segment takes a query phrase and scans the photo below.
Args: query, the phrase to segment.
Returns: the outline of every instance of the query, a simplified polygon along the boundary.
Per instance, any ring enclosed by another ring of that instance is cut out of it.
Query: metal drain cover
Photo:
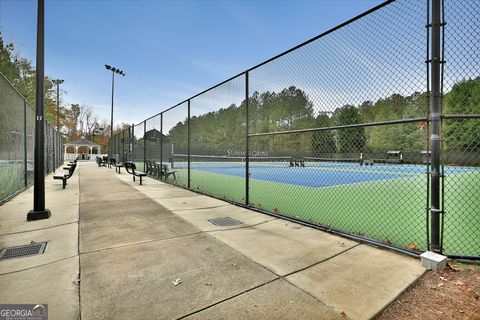
[[[208,221],[217,226],[225,227],[230,226],[239,225],[237,224],[242,224],[242,222],[236,220],[229,217],[223,217],[225,218],[221,218],[209,219]]]
[[[41,243],[37,243],[7,248],[2,249],[0,252],[0,261],[3,260],[19,258],[36,255],[43,254],[46,246],[47,242],[43,242]]]

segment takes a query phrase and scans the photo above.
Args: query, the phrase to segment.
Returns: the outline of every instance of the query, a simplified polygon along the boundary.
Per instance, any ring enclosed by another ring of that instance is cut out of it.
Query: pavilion
[[[88,160],[92,159],[92,154],[97,154],[97,155],[101,153],[101,145],[95,143],[89,140],[88,141],[83,135],[80,139],[66,143],[64,145],[65,160],[69,160],[78,158],[81,160]],[[81,151],[88,150],[88,152],[83,152]],[[70,151],[74,151],[73,153]]]

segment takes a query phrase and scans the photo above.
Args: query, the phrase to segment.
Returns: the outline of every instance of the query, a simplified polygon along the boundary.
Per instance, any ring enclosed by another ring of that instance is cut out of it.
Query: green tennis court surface
[[[287,162],[253,163],[250,169],[250,205],[261,209],[317,224],[364,236],[403,247],[415,245],[420,250],[427,250],[426,228],[427,186],[426,169],[424,165],[384,165],[362,166],[350,163],[306,163],[305,167],[289,167]],[[477,211],[480,206],[480,169],[471,167],[446,167],[445,202],[445,231],[444,246],[447,254],[476,255],[480,254],[480,216]],[[223,199],[245,204],[245,169],[241,164],[229,162],[191,162],[191,189]],[[177,173],[176,184],[187,187],[187,163],[177,162],[174,169]]]

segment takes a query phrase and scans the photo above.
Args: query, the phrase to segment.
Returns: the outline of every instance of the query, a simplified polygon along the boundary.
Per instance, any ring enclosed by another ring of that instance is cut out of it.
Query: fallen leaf
[[[440,283],[436,286],[438,287],[442,287],[445,285],[442,283]]]
[[[213,284],[209,282],[208,282],[204,284],[207,286],[211,286]]]
[[[346,317],[346,313],[343,311],[339,314],[343,317]]]
[[[30,243],[30,244],[34,245],[32,244],[36,244],[36,242],[32,240]]]
[[[412,243],[409,243],[407,247],[412,250],[418,250],[418,248],[415,242],[410,242]]]
[[[460,281],[456,281],[454,284],[465,293],[467,293],[471,291],[471,288],[467,285],[469,284]]]
[[[182,283],[182,280],[181,279],[177,279],[174,281],[172,281],[172,284],[175,286],[177,286]]]
[[[387,244],[392,244],[392,241],[390,239],[386,238],[385,241]]]
[[[457,272],[455,271],[460,271],[460,270],[457,265],[449,263],[447,263],[447,265],[452,271]]]
[[[80,279],[77,279],[72,282],[75,286],[79,286],[80,284]]]
[[[277,213],[278,211],[278,209],[277,208],[274,208],[273,207],[272,212]]]
[[[448,279],[442,276],[440,276],[439,279],[446,282],[448,281]]]

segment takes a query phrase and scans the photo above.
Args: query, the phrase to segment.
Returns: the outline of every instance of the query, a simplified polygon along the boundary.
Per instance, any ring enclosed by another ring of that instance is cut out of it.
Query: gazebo
[[[100,145],[88,140],[82,135],[81,139],[69,142],[64,144],[65,159],[68,160],[76,159],[77,157],[81,160],[88,160],[92,159],[92,154],[100,154],[101,149]],[[88,148],[88,153],[83,152],[79,153],[79,148]],[[71,152],[72,146],[74,149],[74,153],[68,152],[69,147]]]

